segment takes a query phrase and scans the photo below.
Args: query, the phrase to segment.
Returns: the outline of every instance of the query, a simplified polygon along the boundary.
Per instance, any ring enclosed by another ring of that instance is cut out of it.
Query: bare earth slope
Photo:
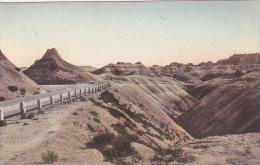
[[[178,159],[172,156],[170,147],[178,142],[185,142],[192,138],[189,134],[176,123],[169,115],[175,113],[178,115],[188,110],[194,103],[194,99],[179,87],[171,80],[165,81],[162,85],[160,81],[136,76],[128,77],[124,84],[111,81],[112,87],[106,90],[96,99],[92,99],[84,104],[82,107],[77,109],[75,114],[65,119],[59,130],[49,138],[43,139],[43,143],[30,149],[23,151],[23,155],[15,156],[15,160],[6,161],[12,164],[36,164],[41,162],[40,154],[47,148],[54,150],[58,153],[60,157],[57,164],[69,164],[73,163],[80,164],[85,164],[97,159],[102,162],[107,161],[114,163],[129,163],[131,164],[149,162],[173,161]],[[180,154],[178,158],[179,159],[185,159],[185,155]],[[23,129],[27,129],[25,125]]]
[[[22,72],[19,68],[18,68],[6,58],[0,50],[0,101],[4,101],[3,100],[21,96],[28,94],[31,94],[39,90],[37,84],[30,79],[25,75]]]
[[[192,160],[192,164],[199,165],[229,165],[233,164],[238,165],[260,165],[260,133],[251,133],[249,134],[228,135],[222,136],[216,136],[208,137],[200,139],[194,139],[185,144],[184,147],[185,153],[189,153]]]
[[[82,83],[93,79],[92,75],[90,73],[79,67],[71,64],[63,60],[55,48],[51,48],[53,49],[48,49],[44,55],[40,60],[38,60],[31,66],[26,70],[23,72],[27,75],[32,79],[39,84],[43,85],[50,84],[69,84]]]
[[[66,106],[61,111],[58,107],[51,110],[36,120],[26,120],[19,123],[14,122],[5,128],[0,128],[1,133],[0,136],[5,136],[5,142],[0,149],[0,153],[5,152],[3,159],[6,165],[21,165],[42,164],[41,153],[48,149],[55,151],[59,155],[59,159],[54,164],[59,165],[63,164],[68,165],[75,164],[79,165],[118,164],[181,164],[185,163],[214,165],[219,164],[256,165],[259,164],[260,143],[259,134],[252,134],[221,136],[208,137],[197,140],[192,138],[172,120],[159,110],[156,114],[151,110],[146,108],[151,108],[146,101],[146,96],[141,100],[139,90],[135,91],[133,96],[130,93],[118,92],[127,87],[128,85],[120,87],[114,87],[106,91],[96,99],[89,101]],[[13,145],[17,146],[22,145],[24,149],[22,152],[13,152],[12,149],[16,149]],[[21,130],[20,133],[15,136],[10,132],[10,128]],[[144,106],[137,106],[134,95],[139,100],[145,104]],[[12,157],[4,151],[9,147],[9,152],[13,153]],[[176,146],[176,142],[180,142],[180,149],[170,146]],[[31,143],[26,150],[25,141]],[[44,129],[43,132],[38,130]],[[22,140],[24,136],[26,139]],[[59,127],[57,128],[57,122]]]
[[[134,96],[134,92],[138,92],[141,97],[146,97],[150,101],[149,103],[156,105],[158,109],[163,111],[172,118],[174,118],[185,112],[189,111],[196,103],[196,99],[190,95],[179,86],[177,82],[169,78],[160,78],[145,76],[134,75],[132,76],[116,76],[106,75],[104,79],[110,81],[113,85],[121,87],[125,94],[129,94],[129,96]],[[142,100],[138,100],[138,95],[130,99],[135,98],[135,102],[140,106],[144,106]],[[121,92],[121,90],[118,91]]]
[[[218,82],[214,89],[204,96],[200,103],[189,112],[179,117],[178,120],[183,127],[190,133],[195,137],[202,137],[214,135],[235,134],[245,133],[252,132],[260,132],[260,76],[259,72],[251,72],[235,78],[227,79],[220,78],[213,80]]]
[[[138,62],[134,64],[130,63],[119,62],[115,64],[110,64],[103,67],[94,71],[93,73],[98,75],[103,74],[111,74],[119,76],[136,75],[153,76],[153,74],[150,69],[143,65],[142,63]]]
[[[10,158],[5,161],[7,165],[12,164],[26,165],[29,164],[38,164],[42,162],[41,157],[41,153],[48,148],[55,151],[59,154],[59,159],[56,164],[104,164],[110,162],[114,164],[130,164],[167,161],[170,159],[177,160],[177,158],[173,158],[168,149],[170,145],[173,145],[177,142],[184,142],[192,138],[188,134],[164,113],[157,109],[155,113],[151,109],[144,110],[133,102],[127,99],[125,93],[117,104],[107,100],[118,99],[120,96],[115,93],[122,88],[116,88],[104,92],[99,99],[93,99],[82,106],[82,108],[74,109],[72,107],[71,115],[64,119],[60,126],[59,130],[49,128],[51,123],[48,124],[48,129],[53,131],[49,131],[49,137],[42,139],[42,143],[17,153],[12,156],[8,155]],[[26,138],[32,138],[25,141],[34,141],[43,135],[34,133],[37,129],[42,128],[40,124],[32,123],[28,121],[29,126],[20,123],[18,127],[27,133]],[[16,145],[22,145],[16,140],[25,136],[22,132],[17,137],[9,139],[9,145],[12,145],[11,140],[15,141]],[[6,128],[16,127],[17,123],[13,123]],[[7,146],[3,145],[1,150],[4,151]],[[5,137],[8,137],[8,132],[4,131]],[[56,112],[49,112],[53,115],[56,115]],[[30,133],[36,136],[29,136]],[[25,144],[22,140],[19,142]],[[55,120],[55,116],[51,117]],[[158,117],[153,116],[158,114]],[[31,124],[35,127],[30,126]],[[185,156],[180,156],[180,158]]]

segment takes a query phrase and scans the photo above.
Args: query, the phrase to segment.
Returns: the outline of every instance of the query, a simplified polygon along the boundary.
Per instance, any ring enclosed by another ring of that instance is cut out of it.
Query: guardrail
[[[14,106],[15,105],[8,105],[4,107],[0,107],[0,126],[6,125],[5,124],[5,119],[18,115],[21,115],[21,119],[26,119],[27,117],[27,112],[35,110],[38,110],[38,112],[41,112],[43,107],[50,107],[58,103],[61,104],[66,103],[64,102],[70,103],[77,100],[77,98],[84,97],[82,96],[89,97],[93,97],[93,95],[99,92],[100,92],[108,86],[108,82],[102,82],[95,85],[92,85],[77,89],[73,91],[70,90],[65,92],[61,90],[61,93],[56,93],[52,95],[46,96],[42,98],[41,99],[39,95],[37,99],[37,95],[34,96],[35,98],[31,100],[27,101],[22,101],[19,103],[13,103],[19,107],[9,108],[7,112],[6,108]],[[26,102],[30,102],[33,104],[27,105],[26,106]]]

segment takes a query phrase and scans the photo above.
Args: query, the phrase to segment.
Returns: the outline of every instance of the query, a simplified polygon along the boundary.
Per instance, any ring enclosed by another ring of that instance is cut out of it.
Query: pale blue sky
[[[140,61],[146,65],[158,64],[159,65],[165,65],[172,62],[197,63],[210,60],[215,61],[219,59],[228,57],[234,53],[248,53],[260,51],[260,1],[233,1],[229,2],[225,1],[214,2],[202,1],[187,1],[183,2],[179,1],[155,1],[153,2],[91,2],[35,3],[0,3],[0,21],[1,26],[0,33],[0,47],[10,60],[19,66],[28,66],[43,55],[47,48],[55,47],[60,53],[65,60],[77,65],[91,65],[100,67],[109,63],[114,63],[118,61],[131,62],[135,62]]]

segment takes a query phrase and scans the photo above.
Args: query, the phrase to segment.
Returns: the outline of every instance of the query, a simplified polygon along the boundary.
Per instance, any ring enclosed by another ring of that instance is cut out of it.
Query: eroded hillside
[[[25,95],[32,94],[35,92],[39,91],[39,86],[25,75],[22,73],[21,69],[16,66],[11,62],[10,62],[4,54],[3,54],[0,49],[0,101],[4,101],[4,100],[13,98],[17,97],[21,97]]]
[[[192,92],[200,98],[201,98],[200,103],[196,106],[189,112],[179,117],[178,120],[183,127],[195,137],[202,137],[216,135],[234,134],[238,134],[252,132],[260,132],[260,86],[259,72],[249,72],[249,73],[237,75],[236,77],[223,77],[214,79],[204,83],[198,86],[193,87]]]
[[[111,87],[101,93],[97,98],[91,99],[87,102],[83,102],[82,106],[78,108],[62,121],[60,128],[55,134],[43,141],[40,146],[34,147],[23,154],[15,157],[15,160],[7,161],[13,164],[34,164],[41,161],[41,153],[47,148],[54,150],[60,155],[57,164],[68,164],[73,163],[82,164],[91,162],[99,164],[107,163],[124,164],[148,163],[153,162],[157,164],[176,161],[189,162],[190,160],[189,156],[181,150],[181,145],[192,139],[192,137],[174,121],[174,117],[171,118],[168,114],[180,114],[188,110],[193,106],[194,102],[193,98],[171,81],[167,81],[158,88],[156,81],[138,77],[132,77],[127,79],[124,84],[111,82]],[[171,108],[166,112],[167,105]],[[179,110],[174,110],[174,106]]]
[[[47,149],[54,151],[60,156],[55,164],[92,164],[183,164],[187,163],[212,165],[221,164],[258,165],[260,161],[259,157],[260,151],[259,127],[260,117],[259,105],[260,101],[260,83],[258,65],[246,64],[252,60],[242,57],[241,64],[219,64],[210,62],[204,62],[198,65],[173,63],[164,67],[158,66],[146,67],[140,63],[133,64],[123,63],[111,64],[97,70],[98,77],[111,85],[93,98],[80,97],[80,103],[65,104],[46,110],[45,114],[35,114],[33,120],[28,119],[17,122],[8,121],[8,126],[1,130],[4,138],[2,147],[0,151],[0,156],[6,164],[17,164],[22,165],[42,163],[41,154]],[[15,130],[16,134],[10,130]]]

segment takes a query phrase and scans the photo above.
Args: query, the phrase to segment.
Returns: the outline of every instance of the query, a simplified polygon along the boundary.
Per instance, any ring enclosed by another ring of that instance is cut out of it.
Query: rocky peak
[[[61,57],[58,52],[55,48],[50,48],[52,49],[47,49],[47,50],[42,58],[43,59],[61,59]]]
[[[62,59],[58,52],[55,48],[51,48],[53,49],[47,49],[47,50],[41,59],[36,61],[35,63],[26,70],[23,72],[32,79],[39,84],[71,84],[87,82],[87,81],[92,80],[92,76],[86,71],[80,67],[74,65],[69,63]]]
[[[140,62],[136,62],[135,65],[144,65]]]
[[[7,59],[3,53],[2,52],[0,48],[0,60],[6,60]]]

